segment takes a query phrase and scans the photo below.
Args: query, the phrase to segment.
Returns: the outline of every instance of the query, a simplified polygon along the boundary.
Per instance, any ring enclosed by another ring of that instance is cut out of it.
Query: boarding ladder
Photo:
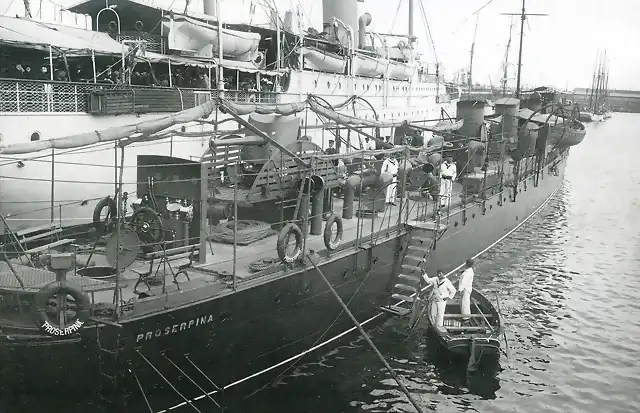
[[[410,237],[403,256],[395,285],[394,284],[388,306],[379,307],[381,311],[387,312],[397,316],[406,316],[410,314],[412,310],[413,303],[417,294],[420,290],[422,283],[422,274],[431,253],[435,248],[437,241],[444,233],[447,227],[445,223],[440,223],[437,220],[432,222],[414,221],[407,222]]]
[[[97,355],[99,379],[97,391],[97,397],[98,399],[96,404],[100,411],[105,412],[119,411],[125,404],[126,397],[123,386],[120,384],[124,367],[122,361],[122,352],[125,346],[125,337],[116,330],[112,336],[106,337],[104,333],[104,329],[113,329],[117,327],[99,324],[96,327],[96,335]]]

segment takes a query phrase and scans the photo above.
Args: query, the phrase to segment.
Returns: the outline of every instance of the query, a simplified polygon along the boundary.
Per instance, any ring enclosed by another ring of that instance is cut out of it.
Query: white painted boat
[[[417,69],[416,64],[398,62],[396,61],[390,61],[389,65],[388,78],[396,80],[407,80],[411,78],[415,73]]]
[[[198,55],[200,57],[213,57],[218,55],[218,27],[184,16],[174,16],[173,19],[163,18],[163,29],[168,35],[168,43],[169,49]],[[258,47],[261,37],[259,33],[245,32],[223,28],[223,57],[241,61],[253,61],[258,53]]]
[[[355,53],[353,60],[354,70],[354,74],[358,76],[371,77],[379,77],[384,75],[389,65],[389,60],[379,57],[375,57],[360,53]]]
[[[304,57],[304,68],[307,69],[335,73],[344,73],[346,68],[347,61],[344,57],[315,48],[311,47],[305,47],[300,50]]]

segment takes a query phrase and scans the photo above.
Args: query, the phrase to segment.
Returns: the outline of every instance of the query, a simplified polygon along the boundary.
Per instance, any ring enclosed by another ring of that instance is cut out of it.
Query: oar
[[[503,324],[504,324],[504,318],[502,314],[500,300],[499,295],[496,293],[497,302],[498,306],[498,310],[501,320],[501,328],[503,333],[503,337],[505,342],[506,351],[506,355],[509,363],[511,359],[510,354],[510,350],[506,334],[506,329]]]
[[[474,298],[470,298],[474,304],[475,306],[487,325],[490,329],[492,335],[494,332],[494,330],[490,323],[489,323],[487,319],[478,305],[476,300]]]

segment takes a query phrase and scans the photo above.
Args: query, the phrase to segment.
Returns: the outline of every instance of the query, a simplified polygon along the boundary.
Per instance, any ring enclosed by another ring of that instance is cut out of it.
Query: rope
[[[267,259],[261,259],[254,261],[253,262],[249,264],[249,269],[254,272],[258,272],[263,271],[269,268],[279,265],[280,261],[279,259],[274,258],[271,258]]]
[[[272,235],[276,233],[268,223],[255,220],[238,220],[236,238],[237,245],[248,245],[254,242]],[[212,241],[230,244],[234,244],[234,221],[231,220],[226,223],[217,225],[211,229],[211,233],[208,240]]]

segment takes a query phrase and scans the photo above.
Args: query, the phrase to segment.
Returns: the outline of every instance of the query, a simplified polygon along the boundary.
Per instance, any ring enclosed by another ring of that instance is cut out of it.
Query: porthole
[[[39,141],[41,137],[40,132],[36,131],[31,134],[30,139],[32,141]]]

